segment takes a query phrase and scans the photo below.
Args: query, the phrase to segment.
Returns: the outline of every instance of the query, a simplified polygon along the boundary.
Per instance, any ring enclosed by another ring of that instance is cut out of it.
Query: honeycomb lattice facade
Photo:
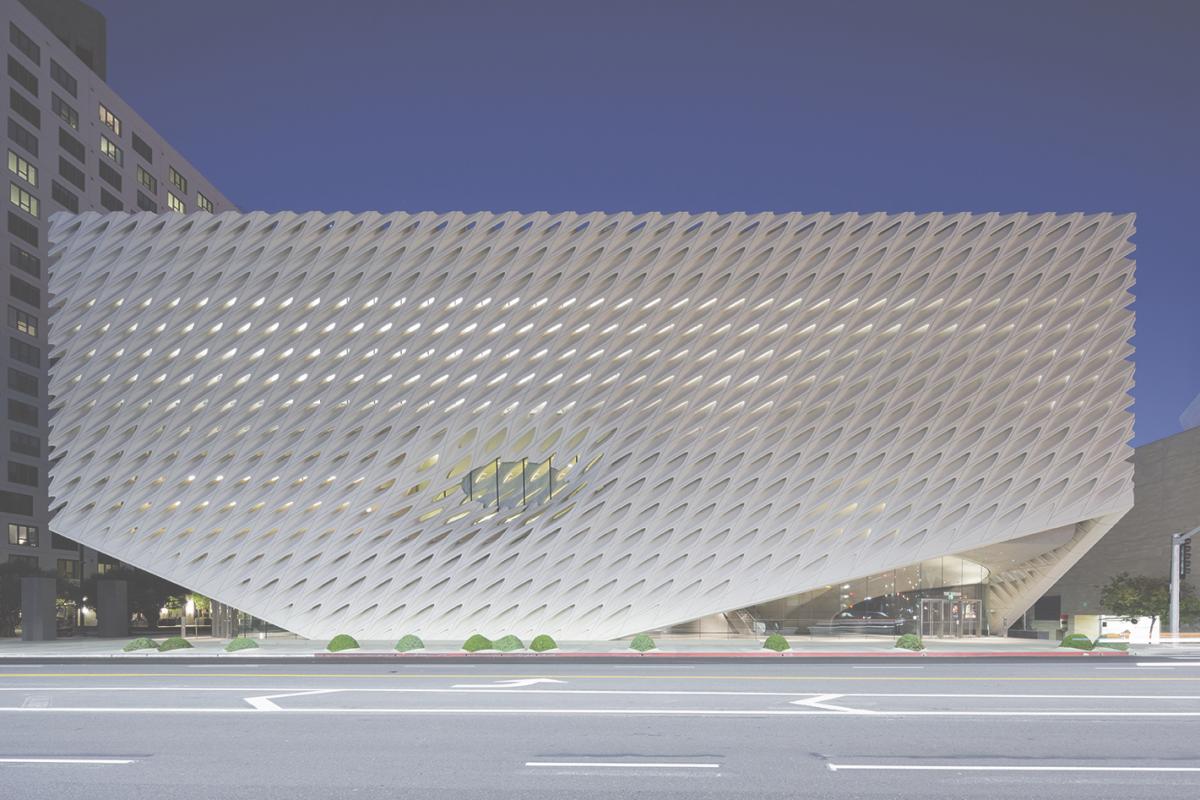
[[[993,567],[993,599],[1012,620],[1132,505],[1130,441],[1132,216],[1027,214],[339,214],[102,215],[56,216],[52,231],[51,492],[55,531],[304,635],[452,637],[480,631],[599,639],[694,619],[941,555],[970,553]]]

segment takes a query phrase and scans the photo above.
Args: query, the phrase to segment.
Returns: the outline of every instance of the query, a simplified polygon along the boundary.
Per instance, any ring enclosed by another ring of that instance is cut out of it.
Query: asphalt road
[[[1165,798],[1200,798],[1200,661],[1139,663],[1134,658],[1032,663],[808,664],[442,665],[206,665],[0,666],[0,798],[102,799],[107,798],[660,798]]]

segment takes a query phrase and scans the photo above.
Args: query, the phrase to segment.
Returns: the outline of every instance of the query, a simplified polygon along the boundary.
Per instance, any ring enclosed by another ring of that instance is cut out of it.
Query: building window
[[[25,516],[32,516],[33,504],[33,500],[32,496],[14,492],[0,490],[0,512]]]
[[[119,191],[122,187],[122,177],[119,172],[104,162],[99,163],[99,176]]]
[[[142,167],[139,164],[136,169],[136,176],[138,184],[148,189],[151,193],[157,193],[157,179]]]
[[[12,482],[35,487],[39,485],[39,474],[36,466],[10,460],[7,464],[8,481]]]
[[[179,189],[182,193],[186,194],[188,190],[188,182],[186,178],[176,171],[173,167],[169,167],[169,180],[172,185]]]
[[[152,199],[139,190],[137,193],[136,202],[139,209],[146,211],[157,213],[158,209],[157,203]]]
[[[39,94],[37,77],[12,56],[7,57],[7,70],[9,77],[35,97]]]
[[[7,131],[9,139],[17,144],[34,156],[38,156],[38,142],[36,136],[29,132],[13,119],[9,118],[7,122]]]
[[[33,186],[37,187],[37,168],[26,160],[9,149],[8,154],[8,170]]]
[[[18,453],[39,458],[41,454],[40,439],[36,436],[14,430],[10,432],[10,449]]]
[[[186,213],[186,208],[182,200],[169,191],[167,193],[167,205],[170,210],[179,213]]]
[[[8,370],[8,388],[33,397],[38,397],[39,395],[37,378],[10,367]]]
[[[57,559],[57,575],[59,579],[74,581],[79,580],[79,561],[72,559]]]
[[[51,195],[53,200],[74,213],[78,213],[79,209],[79,204],[78,197],[71,192],[56,181],[51,181]],[[82,180],[82,174],[80,176]]]
[[[16,25],[10,22],[10,41],[14,46],[34,63],[40,65],[40,47]]]
[[[26,312],[20,310],[12,306],[8,306],[8,322],[9,326],[26,335],[36,338],[37,334],[38,322],[36,317]]]
[[[73,129],[79,130],[79,120],[77,111],[63,100],[57,94],[52,92],[52,109],[55,114]]]
[[[11,357],[28,365],[37,367],[40,366],[40,348],[9,336],[10,352]]]
[[[51,532],[51,547],[57,550],[81,552],[81,545],[78,543],[64,536]]]
[[[85,190],[85,179],[84,172],[65,158],[61,156],[59,158],[59,175],[65,178],[81,190]]]
[[[77,97],[77,80],[51,57],[50,62],[52,79],[68,92],[73,97]]]
[[[99,118],[101,122],[112,130],[117,136],[121,135],[121,120],[102,103],[98,105],[99,111]]]
[[[8,400],[8,417],[10,421],[16,422],[30,426],[36,427],[38,424],[38,410],[36,406],[10,398]]]
[[[10,264],[20,270],[34,277],[40,278],[40,259],[27,251],[10,242]]]
[[[59,130],[59,145],[62,148],[82,164],[86,164],[84,145],[78,140],[61,128]]]
[[[202,210],[211,213],[213,212],[214,208],[212,201],[199,191],[197,194],[197,206]]]
[[[40,290],[36,287],[14,276],[10,276],[10,295],[15,299],[34,307],[40,307]]]
[[[109,211],[123,211],[124,207],[120,199],[101,187],[100,194],[100,203],[103,208]]]
[[[149,144],[142,139],[135,132],[131,134],[133,150],[148,163],[153,163],[153,151]]]
[[[14,89],[10,89],[10,108],[25,119],[35,127],[40,128],[40,110],[32,103]]]
[[[14,235],[22,239],[37,248],[39,242],[38,230],[37,226],[15,213],[10,211],[7,216],[7,223],[9,232]]]
[[[14,183],[10,183],[10,202],[35,218],[39,216],[39,212],[38,199],[25,189]]]
[[[123,164],[123,152],[116,144],[103,135],[101,135],[100,148],[101,153],[119,165]]]
[[[38,527],[16,523],[8,523],[8,541],[10,545],[37,547],[39,540],[39,531]]]

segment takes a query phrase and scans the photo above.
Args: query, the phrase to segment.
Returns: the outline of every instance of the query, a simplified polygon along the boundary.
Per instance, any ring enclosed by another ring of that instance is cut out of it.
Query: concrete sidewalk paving
[[[1191,656],[1200,658],[1200,647],[1185,645],[1135,646],[1129,653],[1100,649],[1088,653],[1058,646],[1054,641],[987,637],[964,639],[928,639],[923,654],[895,649],[893,637],[847,637],[825,638],[792,637],[789,641],[793,649],[781,656],[763,649],[761,639],[665,638],[655,640],[659,649],[643,655],[628,649],[628,640],[608,641],[563,641],[556,652],[536,654],[529,651],[464,653],[458,641],[429,641],[424,651],[403,654],[395,653],[393,641],[362,641],[360,649],[331,654],[325,650],[326,641],[283,636],[256,640],[258,647],[227,654],[223,649],[229,640],[206,637],[189,638],[194,647],[162,653],[154,650],[123,652],[122,647],[133,638],[109,639],[82,637],[43,642],[26,642],[16,639],[0,639],[0,661],[39,659],[71,660],[118,659],[140,660],[274,659],[322,661],[347,661],[373,659],[515,660],[520,659],[615,659],[638,658],[658,659],[837,658],[950,658],[1060,657]],[[162,631],[155,639],[176,635],[175,631]]]

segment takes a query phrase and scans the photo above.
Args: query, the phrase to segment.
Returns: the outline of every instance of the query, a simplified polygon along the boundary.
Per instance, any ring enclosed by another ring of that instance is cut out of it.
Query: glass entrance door
[[[920,606],[920,630],[923,638],[931,637],[940,638],[947,635],[948,613],[949,602],[941,598],[922,598]]]
[[[962,599],[956,604],[960,606],[960,613],[958,623],[958,636],[965,637],[977,637],[982,635],[981,625],[982,619],[982,600]]]

